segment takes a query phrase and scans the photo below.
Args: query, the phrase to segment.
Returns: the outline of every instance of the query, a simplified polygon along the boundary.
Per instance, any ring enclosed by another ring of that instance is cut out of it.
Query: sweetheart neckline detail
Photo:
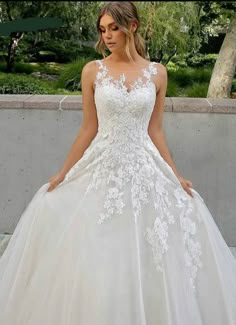
[[[136,88],[135,87],[130,89],[129,88],[129,92],[127,89],[125,85],[119,86],[110,79],[108,80],[112,82],[108,83],[110,84],[105,86],[111,86],[117,90],[119,90],[123,92],[124,94],[129,96],[130,95],[134,92],[141,89],[149,89],[151,85],[155,90],[155,92],[157,91],[155,83],[152,81],[149,82],[149,85],[143,85]],[[98,87],[95,87],[95,92],[97,88]]]
[[[99,68],[102,72],[98,71],[96,76],[96,80],[97,82],[101,79],[106,81],[110,86],[110,84],[114,86],[118,89],[123,91],[124,92],[128,95],[130,94],[137,89],[144,88],[150,88],[146,85],[153,84],[156,90],[156,86],[155,83],[151,80],[151,76],[157,74],[157,67],[155,67],[156,62],[152,62],[150,61],[148,65],[144,68],[141,69],[141,73],[135,78],[133,82],[128,85],[126,85],[126,81],[127,79],[125,73],[123,72],[117,77],[112,76],[106,64],[104,64],[103,60],[96,60],[99,64]],[[142,79],[146,79],[145,81]]]

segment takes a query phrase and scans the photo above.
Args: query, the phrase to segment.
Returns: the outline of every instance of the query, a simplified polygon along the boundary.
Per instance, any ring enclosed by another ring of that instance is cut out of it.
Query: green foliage
[[[167,65],[166,64],[166,68],[169,70],[167,71],[177,71],[179,67],[175,62],[171,61],[169,61]]]
[[[214,36],[226,30],[228,26],[233,13],[236,8],[236,4],[231,2],[223,1],[218,2],[214,1],[176,1],[158,1],[156,2],[150,1],[135,2],[139,10],[141,18],[140,32],[144,37],[147,43],[149,52],[151,58],[155,58],[165,64],[168,62],[175,53],[187,55],[189,61],[187,64],[193,67],[207,66],[214,63],[214,58],[202,58],[191,54],[196,52],[200,47],[203,41],[207,42],[209,36]],[[62,27],[54,30],[45,30],[24,34],[24,38],[21,38],[16,50],[16,60],[25,62],[44,61],[54,61],[64,63],[68,63],[83,57],[98,58],[98,54],[91,48],[86,48],[82,45],[87,43],[87,41],[96,41],[97,37],[96,27],[95,25],[99,7],[106,2],[102,1],[77,1],[72,2],[62,1],[1,1],[1,22],[4,23],[18,18],[39,17],[43,17],[48,16],[61,18],[64,22]],[[10,38],[0,36],[1,49],[0,60],[4,62],[7,54],[7,49]],[[185,59],[181,63],[182,67],[186,66]]]
[[[42,62],[55,62],[56,60],[56,53],[52,52],[53,51],[44,50],[40,50],[38,53],[37,57],[37,61]]]
[[[0,75],[0,94],[48,94],[50,93],[47,88],[42,85],[42,82],[38,81],[31,77],[27,76],[20,76],[9,74]]]
[[[33,72],[34,72],[34,70],[33,66],[30,65],[26,63],[17,62],[17,64],[16,62],[13,68],[13,72],[18,73],[22,73],[29,74]]]
[[[208,87],[208,83],[196,83],[186,89],[185,93],[186,97],[202,98],[206,98],[207,97]]]
[[[190,77],[193,81],[194,82],[205,83],[203,82],[209,83],[211,76],[212,72],[212,68],[204,68],[199,69],[191,69],[190,72]]]
[[[86,46],[82,46],[81,48],[77,49],[77,54],[78,58],[77,59],[85,57],[86,58],[88,57],[92,59],[93,60],[97,59],[101,59],[103,57],[100,54],[95,51],[95,48]]]
[[[42,72],[48,74],[52,74],[56,75],[59,74],[62,69],[62,67],[63,65],[53,62],[42,62],[44,63],[37,62],[27,63],[17,62],[14,66],[14,70],[13,68],[14,73],[30,74],[33,72]],[[1,61],[0,64],[0,71],[5,72],[6,72],[6,62],[2,63]]]
[[[166,97],[177,97],[178,95],[178,88],[177,83],[173,80],[169,79],[168,82],[166,94]]]
[[[169,57],[171,57],[176,53],[182,53],[193,50],[198,50],[200,45],[198,17],[197,12],[197,7],[195,2],[159,2],[161,1],[151,2],[136,2],[141,16],[142,25],[140,32],[144,37],[147,43],[150,58],[156,58],[159,62],[161,61],[165,64],[169,61]]]
[[[202,69],[184,68],[180,68],[176,71],[170,70],[168,74],[172,81],[173,80],[177,82],[177,83],[180,87],[184,87],[195,82],[209,82],[211,77],[211,69]]]
[[[215,63],[217,59],[218,55],[219,54],[200,54],[199,52],[199,54],[192,56],[190,56],[186,57],[186,62],[189,67],[203,67],[214,66]]]
[[[82,70],[84,66],[87,62],[91,61],[91,58],[82,58],[71,63],[66,65],[66,66],[61,73],[60,76],[56,85],[57,87],[66,89],[72,91],[81,90],[81,76]]]
[[[196,1],[200,15],[201,37],[203,42],[208,43],[209,37],[213,37],[217,36],[221,33],[226,31],[229,25],[233,15],[236,10],[236,3],[227,1]]]
[[[232,85],[231,92],[236,92],[236,79],[234,79]]]
[[[191,77],[191,73],[190,69],[186,69],[180,68],[178,70],[174,71],[169,71],[168,76],[169,74],[169,80],[171,80],[175,82],[179,87],[185,87],[192,83]]]
[[[95,59],[100,58],[100,55],[96,52],[94,48],[86,46],[80,46],[77,42],[63,40],[59,43],[58,41],[52,40],[46,41],[39,41],[36,46],[32,44],[30,48],[24,53],[23,52],[24,57],[30,57],[29,61],[34,62],[34,61],[41,62],[49,62],[68,63],[76,60],[83,57],[89,57]]]
[[[32,46],[29,49],[27,54],[31,57],[30,61],[47,62],[55,62],[64,63],[69,62],[75,58],[77,54],[76,53],[76,48],[71,45],[65,44],[62,42],[58,43],[60,42],[53,40],[44,41],[39,41],[36,45]]]
[[[175,70],[172,69],[168,70],[168,80],[167,93],[167,97],[177,97],[181,96],[186,97],[206,97],[209,83],[211,76],[211,68],[206,69],[180,68]]]

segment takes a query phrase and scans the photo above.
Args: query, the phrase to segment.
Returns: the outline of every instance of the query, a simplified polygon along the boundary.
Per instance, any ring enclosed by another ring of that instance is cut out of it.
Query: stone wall
[[[39,187],[48,181],[48,178],[55,174],[62,165],[76,136],[79,131],[82,120],[82,103],[81,96],[48,95],[0,95],[0,134],[1,138],[0,153],[0,196],[0,234],[12,233],[23,211]],[[236,99],[174,98],[166,98],[164,120],[164,127],[168,145],[177,167],[183,176],[191,180],[194,187],[203,198],[228,245],[236,247],[236,202],[235,198],[236,182]]]

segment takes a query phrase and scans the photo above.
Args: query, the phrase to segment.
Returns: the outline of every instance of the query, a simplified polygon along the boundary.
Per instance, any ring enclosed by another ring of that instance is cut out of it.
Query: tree
[[[146,42],[151,60],[157,61],[166,64],[176,54],[182,54],[193,51],[197,51],[200,46],[201,40],[199,36],[199,18],[197,12],[198,8],[195,2],[157,2],[150,1],[146,2],[136,2],[138,8],[140,13],[142,24],[140,31]]]
[[[220,98],[229,98],[232,86],[232,82],[234,77],[236,64],[236,15],[235,11],[236,7],[236,3],[231,3],[227,1],[223,1],[219,3],[216,2],[212,3],[207,1],[208,13],[210,12],[210,17],[212,17],[208,29],[213,34],[217,34],[220,30],[224,29],[226,30],[226,34],[218,55],[212,74],[208,90],[207,97]]]
[[[34,32],[31,37],[35,37],[34,44],[35,46],[42,36],[44,40],[49,39],[56,39],[61,42],[64,39],[72,39],[81,40],[94,37],[95,26],[91,23],[91,19],[93,19],[98,7],[99,3],[90,1],[84,2],[74,1],[76,2],[58,1],[0,1],[0,22],[2,23],[13,22],[20,19],[25,19],[33,17],[43,18],[51,16],[60,18],[63,22],[63,24],[60,28],[60,30],[50,31],[47,26],[43,26],[37,30],[32,29],[31,32]],[[25,34],[24,29],[19,29],[11,32],[8,47],[7,68],[8,72],[12,71],[16,50],[19,45],[19,43]],[[0,42],[2,37],[0,36]]]
[[[212,74],[208,90],[207,97],[229,98],[231,90],[233,78],[234,78],[236,63],[236,13],[231,22],[228,30],[225,37],[216,61]]]
[[[18,43],[23,36],[25,32],[30,32],[55,28],[57,28],[61,25],[62,21],[60,19],[51,17],[37,17],[31,18],[20,19],[3,24],[0,24],[0,34],[7,36],[11,34],[11,41],[8,47],[7,68],[8,72],[12,71],[13,66],[16,47],[18,46]]]
[[[217,37],[220,33],[225,33],[229,26],[232,16],[236,9],[236,3],[225,1],[216,2],[214,1],[198,1],[197,4],[200,17],[199,22],[200,20],[200,24],[201,36],[204,43],[208,43],[210,37]]]

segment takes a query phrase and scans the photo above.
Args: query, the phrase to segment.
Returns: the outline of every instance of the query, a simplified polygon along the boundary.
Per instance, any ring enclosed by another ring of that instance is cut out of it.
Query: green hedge
[[[56,87],[66,89],[70,91],[76,91],[81,90],[81,76],[82,70],[85,64],[92,60],[91,58],[83,58],[79,60],[78,60],[66,65],[66,66],[61,72],[58,80],[56,84]]]
[[[47,87],[43,86],[41,81],[36,80],[32,77],[19,75],[20,76],[8,74],[1,75],[0,73],[0,94],[49,94],[51,93],[49,89]]]

